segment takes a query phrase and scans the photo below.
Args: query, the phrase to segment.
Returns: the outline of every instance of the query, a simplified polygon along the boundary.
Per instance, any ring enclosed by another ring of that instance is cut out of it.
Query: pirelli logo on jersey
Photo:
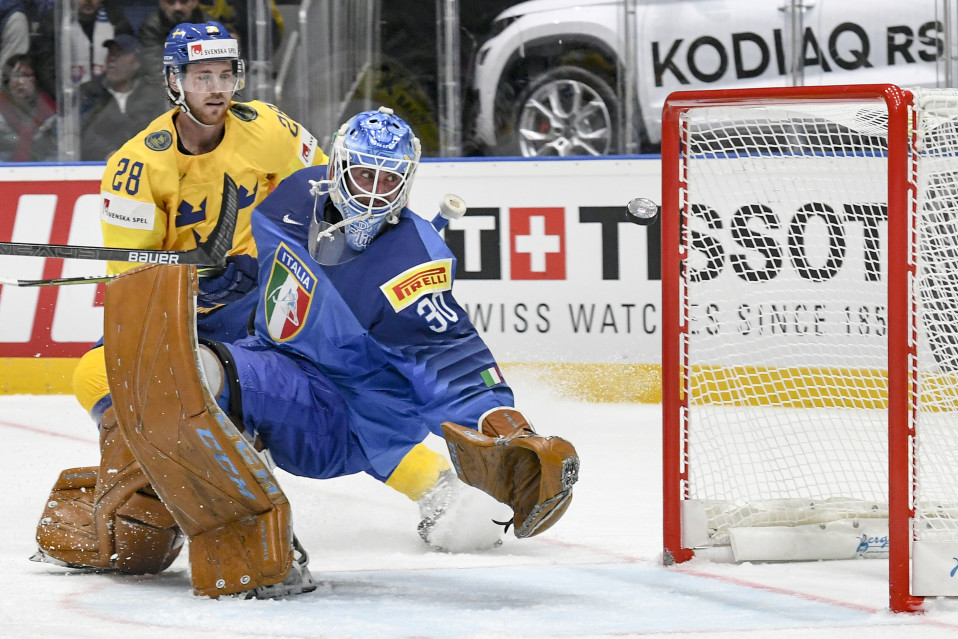
[[[452,258],[446,258],[425,263],[405,271],[379,287],[397,313],[412,304],[425,293],[446,291],[451,289],[452,275]]]

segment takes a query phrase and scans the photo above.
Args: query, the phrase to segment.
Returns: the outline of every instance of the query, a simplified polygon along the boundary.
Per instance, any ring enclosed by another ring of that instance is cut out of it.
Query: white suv
[[[941,86],[938,60],[946,48],[942,26],[936,15],[937,0],[629,0],[534,0],[513,6],[496,17],[490,37],[477,53],[471,100],[476,111],[471,141],[485,153],[497,155],[600,155],[628,151],[655,151],[660,139],[661,109],[667,94],[677,90],[793,85],[893,83],[905,86]],[[635,107],[632,128],[636,139],[634,145],[626,145],[623,102],[627,25],[634,26]],[[635,8],[629,19],[625,7]],[[795,69],[791,59],[802,59]]]

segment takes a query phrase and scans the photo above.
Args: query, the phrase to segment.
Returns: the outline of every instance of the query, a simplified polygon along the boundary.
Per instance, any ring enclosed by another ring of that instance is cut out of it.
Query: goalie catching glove
[[[459,476],[464,482],[478,488],[513,509],[514,535],[519,538],[534,536],[550,528],[566,511],[571,501],[572,488],[578,477],[579,459],[575,449],[571,443],[559,437],[546,437],[536,434],[523,415],[515,409],[502,407],[487,413],[479,420],[479,431],[449,422],[442,423],[442,428],[452,461]]]

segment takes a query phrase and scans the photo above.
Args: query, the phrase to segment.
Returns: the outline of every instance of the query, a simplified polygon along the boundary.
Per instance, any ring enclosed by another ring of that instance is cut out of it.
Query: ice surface
[[[590,404],[558,398],[533,379],[508,379],[539,432],[561,435],[574,442],[583,461],[573,503],[561,523],[531,541],[509,537],[500,548],[482,553],[455,555],[428,552],[417,535],[418,509],[411,501],[365,475],[320,482],[277,473],[293,507],[295,531],[312,556],[310,569],[321,585],[315,593],[280,601],[208,600],[191,595],[185,552],[166,573],[148,578],[84,573],[28,561],[35,548],[34,530],[49,490],[62,468],[96,463],[96,430],[70,396],[0,397],[0,434],[3,444],[5,485],[0,494],[0,638],[55,637],[74,639],[111,637],[224,639],[238,637],[348,637],[386,639],[416,637],[696,637],[807,637],[932,638],[958,635],[958,600],[927,600],[924,615],[896,615],[887,611],[887,567],[881,559],[766,565],[727,565],[698,560],[665,569],[661,564],[660,407],[629,404]]]

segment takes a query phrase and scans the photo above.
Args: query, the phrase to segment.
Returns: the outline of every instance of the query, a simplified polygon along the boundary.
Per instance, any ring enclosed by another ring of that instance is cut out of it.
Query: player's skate
[[[559,437],[548,437],[537,435],[522,414],[513,408],[500,408],[486,414],[480,421],[479,431],[448,422],[441,424],[456,472],[463,481],[482,490],[513,509],[515,537],[522,538],[536,535],[550,528],[566,511],[571,501],[573,484],[578,480],[579,458],[571,443]]]
[[[294,559],[288,575],[281,583],[259,587],[244,593],[246,599],[275,599],[314,591],[317,587],[308,568],[309,555],[294,535],[293,541],[294,551]]]
[[[490,549],[502,544],[503,525],[511,516],[509,509],[486,494],[462,482],[452,470],[445,470],[440,474],[437,482],[418,502],[422,519],[418,528],[421,538],[431,549],[444,552],[467,552]]]

